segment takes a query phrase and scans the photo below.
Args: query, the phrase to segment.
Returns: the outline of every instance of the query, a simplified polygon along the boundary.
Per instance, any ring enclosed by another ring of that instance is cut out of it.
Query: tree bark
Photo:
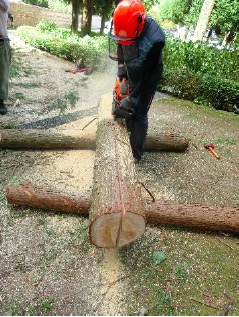
[[[192,228],[196,228],[204,230],[219,231],[238,233],[239,231],[239,209],[235,207],[217,206],[207,206],[199,204],[188,204],[169,202],[161,202],[157,201],[152,203],[145,202],[146,214],[147,223],[155,225],[171,225]],[[38,208],[44,210],[58,212],[77,214],[79,215],[88,216],[92,198],[91,191],[63,192],[53,189],[45,188],[28,183],[27,184],[15,185],[8,185],[6,188],[6,195],[8,203],[15,205],[29,207]]]
[[[79,0],[71,0],[72,4],[72,22],[71,29],[73,33],[77,33],[78,32],[79,20],[78,22],[79,18]]]
[[[96,134],[83,131],[69,130],[54,131],[52,130],[33,130],[11,129],[7,130],[3,129],[5,130],[0,130],[0,148],[23,149],[84,149],[95,150]]]
[[[101,98],[99,109],[99,118],[97,130],[96,151],[92,197],[92,203],[90,209],[90,238],[93,244],[100,247],[109,248],[120,247],[130,243],[135,240],[144,233],[146,225],[144,207],[141,196],[139,185],[135,176],[135,167],[126,127],[123,120],[116,122],[111,114],[111,103],[108,99],[112,96],[106,95]]]
[[[5,129],[0,131],[0,148],[17,149],[25,149],[23,148],[32,149],[84,149],[95,150],[96,146],[96,133],[92,133],[80,130],[79,131],[73,130],[63,130],[59,131],[49,130],[39,130],[17,129]],[[169,133],[158,133],[154,135],[147,135],[145,147],[146,151],[156,150],[163,151],[167,151],[182,152],[188,149],[189,143],[188,139],[177,134]]]
[[[148,222],[157,225],[164,224],[171,225],[175,225],[184,227],[188,227],[199,228],[205,230],[211,230],[233,232],[239,232],[239,209],[235,207],[215,206],[209,206],[198,204],[182,204],[175,203],[161,202],[157,202],[146,205],[146,213]]]
[[[10,185],[6,187],[6,194],[8,203],[15,205],[21,206],[25,206],[47,210],[56,212],[71,213],[75,214],[88,215],[91,202],[91,191],[82,191],[84,190],[73,192],[63,192],[59,190],[48,188],[44,188],[40,186],[34,185],[31,183],[25,183],[18,185]]]
[[[215,3],[215,0],[204,0],[199,17],[195,31],[193,37],[193,41],[202,41],[203,39],[204,34],[206,30],[210,17],[212,11]]]
[[[174,133],[158,133],[154,135],[152,135],[148,134],[146,138],[145,150],[148,151],[166,151],[179,152],[183,152],[187,150],[189,145],[189,139],[183,137],[178,134]]]
[[[81,28],[82,34],[83,36],[88,35],[90,35],[91,31],[92,18],[93,6],[93,1],[91,0],[83,0],[83,6],[82,19],[82,23]]]

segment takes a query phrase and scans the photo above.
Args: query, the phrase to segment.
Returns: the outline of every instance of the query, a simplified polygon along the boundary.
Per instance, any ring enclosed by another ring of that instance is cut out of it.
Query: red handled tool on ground
[[[220,157],[214,149],[215,149],[215,146],[212,144],[208,144],[204,145],[204,147],[205,148],[211,152],[217,159],[220,159]]]
[[[78,73],[79,72],[84,72],[89,70],[91,68],[78,68],[80,69],[76,68],[78,69],[68,69],[64,71],[66,72],[70,72],[74,74]]]

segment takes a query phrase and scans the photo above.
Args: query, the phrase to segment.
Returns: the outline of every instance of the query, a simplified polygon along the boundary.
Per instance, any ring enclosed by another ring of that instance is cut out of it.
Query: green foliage
[[[196,26],[200,13],[204,0],[192,0],[192,2],[189,8],[189,10],[187,14],[185,15],[184,20],[185,25],[191,26],[190,25]]]
[[[156,0],[144,0],[142,1],[146,9],[146,11],[149,11],[152,7],[158,3],[158,1]]]
[[[160,1],[159,12],[159,19],[162,20],[170,20],[174,22],[175,23],[179,23],[183,22],[185,13],[188,11],[188,7],[186,2],[183,0],[162,0]]]
[[[153,299],[152,302],[154,302],[155,307],[154,307],[157,312],[160,312],[159,315],[172,316],[173,316],[174,310],[171,300],[171,299],[170,295],[161,288],[159,287],[156,291]]]
[[[189,267],[189,264],[188,263],[184,261],[185,262],[177,262],[175,270],[175,276],[180,279],[184,279],[187,275],[187,271]]]
[[[76,34],[72,34],[70,30],[58,28],[53,24],[48,22],[40,22],[36,27],[22,26],[17,29],[17,33],[20,38],[31,45],[45,51],[49,52],[54,55],[58,56],[64,59],[74,62],[80,58],[82,58],[85,64],[90,67],[97,65],[102,54],[105,54],[107,49],[107,37],[98,35],[81,37],[80,33]]]
[[[48,7],[48,0],[23,0],[24,3],[43,7]]]
[[[238,88],[236,67],[237,63],[237,50],[220,50],[216,48],[209,47],[201,43],[186,42],[182,42],[178,40],[168,40],[164,52],[164,77],[162,81],[160,89],[168,92],[177,97],[195,101],[199,103],[205,103],[219,109],[231,111],[232,106],[238,98]]]
[[[217,78],[213,76],[207,75],[201,76],[201,81],[199,95],[203,96],[206,101],[211,105],[217,109],[223,110],[232,111],[232,107],[239,98],[239,83],[235,81],[225,80],[222,78]]]
[[[225,79],[237,80],[237,74],[236,70],[237,60],[237,50],[220,50],[214,47],[209,47],[205,44],[201,43],[185,42],[175,39],[172,40],[167,40],[167,42],[164,51],[164,63],[166,69],[181,71],[185,70],[188,72],[199,74],[209,74],[212,76],[221,77]]]
[[[220,30],[222,32],[226,32],[230,30],[234,32],[237,28],[238,22],[238,1],[236,0],[217,0],[215,4],[214,9],[211,16],[210,22],[210,26]]]
[[[188,26],[196,26],[204,0],[161,0],[150,12],[158,21],[165,20],[170,20],[176,23],[180,23]],[[208,27],[214,28],[219,32],[236,31],[238,23],[238,9],[237,0],[216,0],[210,19]]]
[[[165,71],[163,80],[161,84],[163,86],[163,90],[170,92],[173,95],[179,98],[190,100],[195,100],[195,96],[199,96],[200,82],[200,78],[191,73],[184,71],[186,70],[179,71],[181,70],[168,70],[166,69]]]
[[[76,104],[79,99],[78,92],[71,92],[67,94],[66,95],[56,99],[48,108],[48,112],[55,110],[59,110],[59,114],[63,114],[68,107],[69,106],[72,108],[74,108]]]
[[[60,12],[69,12],[69,1],[65,2],[67,1],[61,0],[48,0],[48,7],[52,10]]]
[[[36,27],[36,30],[40,32],[53,32],[57,30],[57,25],[55,23],[46,21],[41,21],[41,23],[40,21]]]
[[[161,263],[166,260],[166,256],[164,252],[162,251],[154,251],[153,254],[153,263],[155,266]]]

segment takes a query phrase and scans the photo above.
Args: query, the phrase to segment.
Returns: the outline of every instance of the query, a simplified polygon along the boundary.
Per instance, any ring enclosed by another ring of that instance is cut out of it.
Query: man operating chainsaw
[[[109,39],[109,55],[111,59],[118,61],[118,70],[117,75],[120,80],[129,85],[130,89],[128,94],[120,100],[119,105],[116,105],[113,113],[117,116],[126,118],[127,127],[130,132],[130,141],[134,158],[139,162],[144,152],[144,148],[148,127],[148,111],[149,109],[163,72],[162,52],[165,42],[165,36],[160,26],[150,17],[146,15],[146,11],[144,5],[138,0],[122,0],[114,10],[113,15],[111,29],[108,35]]]

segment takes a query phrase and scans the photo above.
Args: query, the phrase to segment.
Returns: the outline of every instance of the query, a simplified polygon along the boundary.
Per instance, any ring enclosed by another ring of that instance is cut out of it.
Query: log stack
[[[63,130],[59,131],[19,130],[0,130],[0,148],[52,149],[96,149],[96,156],[95,160],[93,190],[89,191],[62,192],[55,189],[43,188],[29,183],[20,185],[7,185],[7,201],[11,204],[36,208],[58,212],[74,213],[84,215],[89,215],[90,223],[90,238],[93,244],[99,247],[108,248],[120,247],[133,241],[144,233],[147,220],[150,224],[159,225],[165,224],[207,230],[217,230],[234,233],[239,231],[239,212],[237,207],[211,206],[205,206],[198,204],[187,204],[168,202],[159,202],[147,203],[142,200],[140,186],[136,178],[135,169],[127,132],[124,121],[115,121],[111,114],[111,95],[103,95],[99,107],[99,116],[97,134],[83,131],[77,131]],[[176,134],[166,133],[162,133],[153,136],[147,135],[146,150],[162,150],[183,152],[187,149],[189,140]]]

